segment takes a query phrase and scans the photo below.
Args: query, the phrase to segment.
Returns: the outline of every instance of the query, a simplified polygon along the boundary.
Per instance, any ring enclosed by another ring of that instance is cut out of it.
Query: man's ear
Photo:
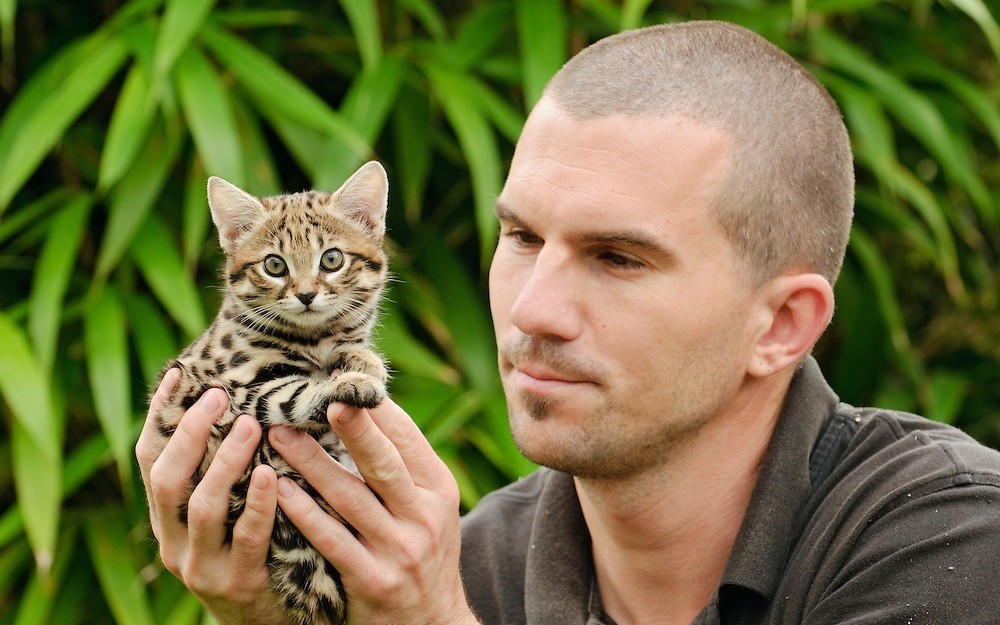
[[[763,377],[797,364],[809,353],[828,325],[833,315],[834,301],[833,289],[825,278],[817,274],[797,274],[780,276],[761,287],[764,311],[762,331],[756,342],[747,373],[756,377]]]

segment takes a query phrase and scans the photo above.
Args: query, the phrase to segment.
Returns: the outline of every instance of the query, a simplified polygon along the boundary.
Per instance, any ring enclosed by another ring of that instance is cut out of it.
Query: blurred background
[[[391,392],[419,424],[460,481],[463,505],[533,469],[515,450],[508,433],[485,294],[485,270],[497,235],[491,208],[527,111],[554,70],[587,43],[625,28],[690,19],[725,19],[747,26],[788,51],[824,82],[841,106],[855,145],[858,186],[855,227],[837,294],[836,321],[815,353],[844,401],[915,411],[957,425],[990,446],[1000,446],[1000,191],[1000,7],[983,0],[718,0],[713,2],[630,0],[275,0],[217,1],[203,0],[0,0],[0,468],[0,624],[183,624],[207,622],[198,604],[158,562],[132,452],[151,384],[164,362],[207,326],[219,304],[217,273],[221,258],[204,196],[207,175],[219,175],[258,195],[308,188],[334,189],[363,161],[377,157],[390,173],[389,227],[394,274],[376,339],[395,369]]]

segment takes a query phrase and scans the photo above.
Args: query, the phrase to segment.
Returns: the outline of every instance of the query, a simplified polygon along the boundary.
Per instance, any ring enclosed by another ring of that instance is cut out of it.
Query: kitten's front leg
[[[259,414],[270,425],[286,425],[302,429],[327,430],[326,409],[331,403],[342,402],[361,407],[370,408],[379,404],[386,394],[387,371],[381,359],[372,350],[360,349],[338,350],[333,368],[341,372],[337,375],[305,378],[290,378],[262,393],[256,407]]]
[[[338,401],[365,408],[371,408],[379,404],[386,395],[386,385],[388,374],[385,364],[379,355],[370,349],[359,347],[350,347],[344,346],[335,353],[335,368],[342,372],[332,379],[334,386],[333,397]]]

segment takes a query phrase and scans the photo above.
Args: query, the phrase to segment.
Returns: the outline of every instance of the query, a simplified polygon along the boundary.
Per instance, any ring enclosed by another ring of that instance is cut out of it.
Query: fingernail
[[[299,439],[299,434],[295,431],[289,428],[283,427],[272,428],[273,435],[276,441],[281,444],[287,446],[294,445]]]
[[[218,410],[221,404],[221,396],[222,391],[215,389],[209,389],[202,397],[200,401],[202,409],[208,412],[214,412]]]
[[[256,472],[251,475],[251,483],[254,488],[259,491],[264,491],[268,489],[269,479],[267,474],[259,471]]]
[[[333,403],[328,410],[328,419],[331,423],[335,422],[341,425],[348,425],[356,419],[361,409],[344,403]]]
[[[278,492],[281,497],[288,498],[295,494],[295,487],[289,478],[282,477],[278,481]]]
[[[252,418],[247,415],[241,415],[236,421],[231,434],[235,442],[240,443],[245,443],[250,439],[252,432],[248,419]]]

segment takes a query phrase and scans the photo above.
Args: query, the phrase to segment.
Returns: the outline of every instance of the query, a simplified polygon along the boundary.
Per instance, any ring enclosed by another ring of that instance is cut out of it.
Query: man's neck
[[[605,481],[576,478],[576,488],[592,539],[595,568],[604,610],[618,625],[687,624],[706,606],[718,585],[740,527],[787,390],[787,382],[775,384],[771,381],[749,383],[731,405],[738,407],[712,418],[691,440],[672,449],[664,464],[649,472],[623,480]]]

